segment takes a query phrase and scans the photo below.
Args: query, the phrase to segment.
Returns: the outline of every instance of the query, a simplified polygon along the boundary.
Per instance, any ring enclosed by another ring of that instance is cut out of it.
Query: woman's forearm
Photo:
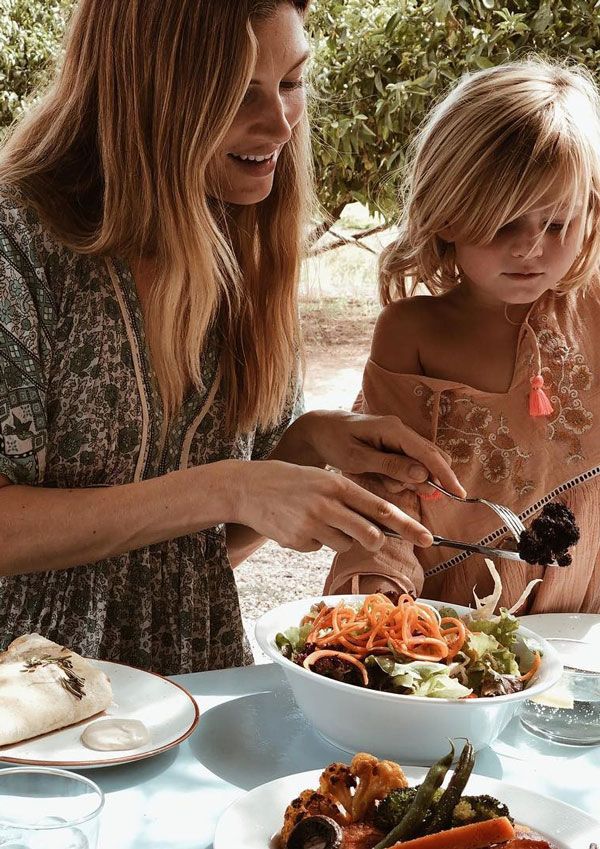
[[[235,520],[231,481],[236,461],[225,461],[176,472],[138,483],[117,486],[85,489],[58,489],[8,484],[0,489],[0,575],[61,569],[95,562],[139,548],[198,531],[220,523]]]

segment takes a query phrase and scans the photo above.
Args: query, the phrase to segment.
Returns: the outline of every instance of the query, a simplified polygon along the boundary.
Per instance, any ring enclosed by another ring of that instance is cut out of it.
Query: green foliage
[[[396,212],[397,171],[403,166],[407,143],[433,102],[465,71],[488,67],[534,51],[555,57],[567,55],[596,71],[600,68],[600,0],[433,0],[314,0],[309,22],[315,49],[313,81],[314,91],[315,152],[320,199],[326,209],[339,213],[346,203],[357,201],[391,220]],[[0,131],[16,119],[57,55],[66,17],[74,0],[0,0]]]
[[[73,4],[72,0],[0,0],[0,132],[12,123],[20,114],[36,87],[44,82],[48,68],[52,66],[58,52],[66,18]]]
[[[393,220],[396,213],[397,170],[403,167],[408,142],[434,101],[464,72],[485,68],[534,52],[553,57],[569,56],[596,71],[600,68],[600,1],[566,0],[402,0],[315,0],[309,23],[315,46],[314,76],[315,150],[320,200],[327,210],[337,210],[348,202],[357,201]]]

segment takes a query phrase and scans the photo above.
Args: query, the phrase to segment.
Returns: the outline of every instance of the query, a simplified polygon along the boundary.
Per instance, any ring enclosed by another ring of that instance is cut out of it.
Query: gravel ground
[[[236,569],[235,574],[244,622],[256,662],[266,662],[266,658],[258,647],[253,638],[255,620],[269,610],[287,601],[321,593],[333,556],[333,551],[325,548],[313,553],[302,553],[280,548],[276,543],[269,541],[258,551]]]
[[[268,542],[256,553],[236,569],[235,573],[243,615],[248,620],[254,620],[268,610],[286,601],[321,593],[333,556],[331,550],[324,548],[317,552],[304,554],[281,548],[274,542]]]

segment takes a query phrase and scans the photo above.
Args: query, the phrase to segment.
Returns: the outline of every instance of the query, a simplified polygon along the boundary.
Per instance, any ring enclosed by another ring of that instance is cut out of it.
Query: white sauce
[[[150,735],[146,726],[140,720],[122,719],[102,719],[92,723],[85,728],[81,735],[81,741],[88,748],[99,751],[112,751],[138,749],[150,740]]]

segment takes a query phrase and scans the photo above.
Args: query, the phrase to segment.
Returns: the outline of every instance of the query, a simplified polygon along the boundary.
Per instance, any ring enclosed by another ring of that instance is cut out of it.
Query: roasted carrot
[[[534,654],[534,658],[531,667],[528,672],[520,676],[518,680],[525,682],[531,679],[539,669],[541,662],[541,657],[540,653],[536,651]]]
[[[458,827],[395,844],[389,849],[486,849],[492,845],[513,839],[515,835],[514,829],[507,817],[503,817]]]

